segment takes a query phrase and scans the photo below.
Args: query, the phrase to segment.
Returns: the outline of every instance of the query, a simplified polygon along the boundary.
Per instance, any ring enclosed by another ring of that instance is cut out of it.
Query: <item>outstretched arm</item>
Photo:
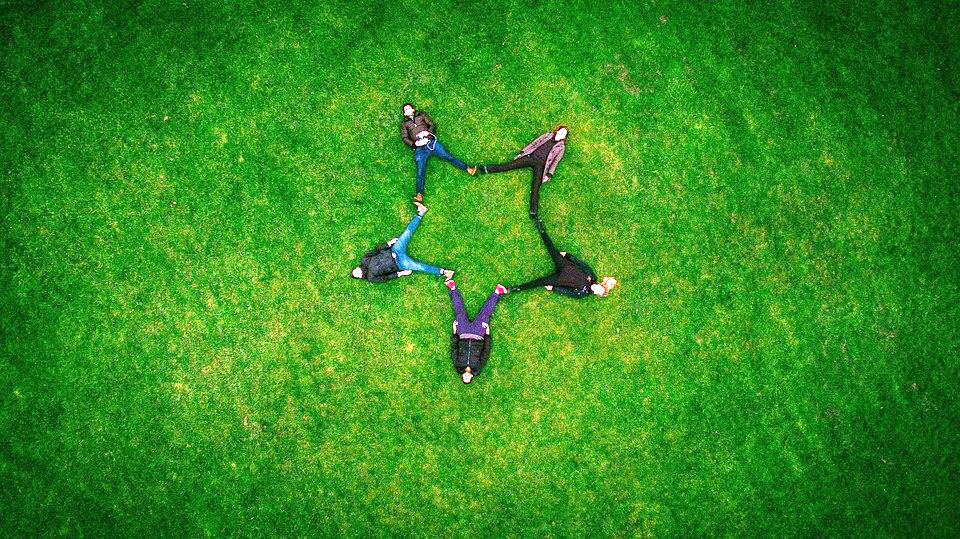
[[[580,298],[585,296],[589,294],[589,288],[574,289],[562,286],[555,286],[552,291],[557,294],[569,297],[576,298]]]

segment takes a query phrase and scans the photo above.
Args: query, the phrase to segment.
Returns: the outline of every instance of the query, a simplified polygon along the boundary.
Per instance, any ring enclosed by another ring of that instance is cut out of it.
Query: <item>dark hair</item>
[[[404,103],[401,108],[401,111],[408,106],[409,106],[415,110],[416,110],[414,106],[411,103],[407,102],[408,103]]]
[[[569,135],[569,127],[565,125],[561,124],[556,127],[553,131],[554,135],[562,128],[567,130],[567,138]]]

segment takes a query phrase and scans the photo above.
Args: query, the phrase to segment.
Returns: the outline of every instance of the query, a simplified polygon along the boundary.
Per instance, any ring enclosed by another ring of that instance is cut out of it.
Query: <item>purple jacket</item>
[[[555,169],[562,157],[565,150],[565,140],[557,143],[551,150],[547,157],[545,165],[545,176],[552,177]],[[541,146],[553,137],[554,133],[551,131],[543,134],[529,144],[517,155],[515,159],[528,155],[534,152]]]

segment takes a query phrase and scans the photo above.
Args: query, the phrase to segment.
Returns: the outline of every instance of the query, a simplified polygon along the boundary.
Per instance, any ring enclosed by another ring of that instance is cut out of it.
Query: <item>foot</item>
[[[413,197],[413,201],[416,203],[422,202],[423,200],[423,195],[422,193],[418,193]]]
[[[495,291],[497,295],[501,295],[506,294],[508,290],[501,284],[497,284]]]
[[[443,275],[446,281],[452,281],[454,273],[454,271],[452,270],[443,270]]]
[[[414,204],[417,208],[418,212],[418,214],[422,216],[423,215],[428,211],[428,208],[423,204],[420,201],[414,200]]]
[[[449,279],[445,281],[445,285],[448,289],[453,290],[454,290],[456,286],[454,281],[451,279]]]
[[[477,171],[477,167],[475,166],[471,167],[467,167],[466,172],[471,176],[472,176],[476,175]]]

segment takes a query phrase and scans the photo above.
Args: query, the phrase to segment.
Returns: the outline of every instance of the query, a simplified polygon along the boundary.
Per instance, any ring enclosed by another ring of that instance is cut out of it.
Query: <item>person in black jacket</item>
[[[577,299],[585,297],[592,293],[603,298],[616,286],[617,282],[613,277],[605,277],[601,283],[596,282],[596,275],[591,267],[573,255],[566,252],[559,251],[554,245],[547,233],[542,221],[537,217],[535,224],[543,242],[555,266],[555,272],[523,284],[509,287],[508,292],[522,291],[542,286],[549,291]]]
[[[469,319],[462,298],[453,280],[447,279],[446,285],[450,290],[451,300],[455,316],[451,345],[451,355],[455,370],[459,373],[464,384],[469,384],[475,376],[479,374],[484,367],[489,357],[491,342],[489,322],[500,298],[507,290],[501,285],[497,285],[474,320]]]
[[[402,107],[404,118],[401,128],[403,141],[409,147],[415,151],[414,155],[417,168],[417,179],[415,201],[419,202],[423,200],[425,172],[428,160],[433,155],[447,161],[460,170],[465,170],[471,175],[476,174],[476,167],[468,167],[466,163],[453,156],[437,138],[435,132],[435,124],[427,113],[418,111],[409,103],[405,103]]]
[[[443,276],[448,279],[452,277],[453,271],[426,264],[414,259],[407,254],[407,247],[428,208],[419,202],[414,202],[419,210],[401,236],[378,246],[364,255],[359,266],[355,267],[352,272],[352,276],[357,279],[365,279],[373,283],[381,283],[399,277],[410,275],[414,270],[438,276]]]

